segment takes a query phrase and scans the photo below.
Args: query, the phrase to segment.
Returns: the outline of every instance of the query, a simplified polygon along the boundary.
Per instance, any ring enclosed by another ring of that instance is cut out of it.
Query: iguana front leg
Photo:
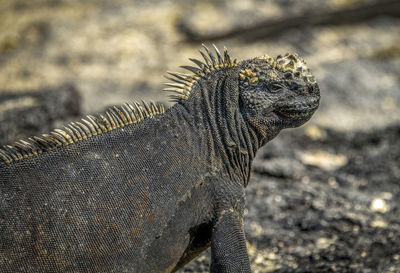
[[[211,262],[210,273],[251,273],[250,264],[246,247],[246,243],[243,226],[243,217],[238,213],[232,209],[224,210],[220,213],[213,230],[211,241]]]

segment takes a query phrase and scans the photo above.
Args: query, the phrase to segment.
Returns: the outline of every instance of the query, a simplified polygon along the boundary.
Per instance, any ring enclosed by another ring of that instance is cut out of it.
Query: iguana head
[[[274,58],[267,55],[239,62],[233,61],[225,48],[222,54],[214,45],[215,55],[204,45],[205,53],[200,51],[204,61],[196,59],[189,59],[199,67],[187,66],[181,66],[193,73],[185,74],[174,72],[169,72],[173,77],[166,77],[172,81],[165,90],[174,93],[170,96],[175,100],[183,103],[191,98],[194,100],[203,96],[201,100],[209,105],[213,105],[212,110],[216,116],[233,117],[232,111],[239,111],[256,131],[260,134],[263,143],[277,134],[282,128],[296,127],[308,121],[319,105],[320,94],[318,85],[306,66],[304,61],[294,54],[288,54]],[[224,110],[220,110],[220,105]]]
[[[280,128],[295,127],[299,126],[309,120],[312,115],[318,107],[320,98],[319,89],[314,77],[306,66],[304,61],[294,54],[287,54],[284,56],[278,56],[275,58],[266,55],[238,63],[239,73],[239,91],[241,111],[246,113],[252,125],[258,127],[268,123],[268,127],[275,125]]]

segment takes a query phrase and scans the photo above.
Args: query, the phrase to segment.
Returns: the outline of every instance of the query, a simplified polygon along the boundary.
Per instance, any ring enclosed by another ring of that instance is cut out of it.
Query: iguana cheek
[[[243,95],[244,100],[249,108],[255,111],[263,113],[265,111],[269,111],[265,109],[271,109],[272,107],[273,101],[264,94],[266,93],[258,92],[255,90],[248,90],[250,91],[246,91]]]

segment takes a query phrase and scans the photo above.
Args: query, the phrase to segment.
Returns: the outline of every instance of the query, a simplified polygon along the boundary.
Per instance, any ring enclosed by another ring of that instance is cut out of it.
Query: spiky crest
[[[88,138],[114,130],[121,127],[136,123],[164,112],[165,110],[163,104],[156,104],[152,102],[146,103],[142,101],[141,103],[136,102],[130,103],[126,103],[119,107],[115,106],[108,109],[105,114],[89,115],[79,121],[70,123],[62,129],[56,129],[48,134],[44,134],[40,137],[35,136],[28,138],[28,141],[20,140],[11,145],[7,145],[0,149],[0,165],[18,161],[48,151],[50,151],[62,146],[66,146]]]
[[[177,72],[166,72],[173,77],[166,76],[167,79],[173,81],[170,83],[165,83],[168,87],[162,90],[173,93],[169,97],[174,101],[178,101],[185,100],[189,97],[191,90],[192,85],[200,79],[204,77],[209,73],[213,71],[221,69],[227,67],[233,67],[237,65],[236,58],[232,61],[230,56],[225,46],[224,48],[223,57],[217,47],[213,43],[213,46],[216,56],[203,44],[203,47],[206,53],[199,51],[205,62],[197,59],[189,58],[189,60],[199,67],[189,66],[182,66],[180,67],[192,72],[189,74],[185,74]]]

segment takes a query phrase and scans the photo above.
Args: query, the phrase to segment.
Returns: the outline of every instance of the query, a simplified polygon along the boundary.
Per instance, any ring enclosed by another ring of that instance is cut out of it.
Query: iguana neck
[[[207,143],[207,158],[212,161],[216,158],[222,162],[223,167],[233,181],[234,180],[246,186],[249,180],[251,164],[256,152],[260,146],[260,136],[252,127],[248,125],[239,109],[239,101],[238,80],[229,80],[225,75],[224,71],[217,71],[206,79],[198,81],[192,88],[191,96],[186,100],[179,103],[182,110],[194,116],[193,126],[197,128],[193,131],[201,130],[198,136],[206,138],[204,142]],[[213,166],[216,162],[210,162],[210,166]]]

